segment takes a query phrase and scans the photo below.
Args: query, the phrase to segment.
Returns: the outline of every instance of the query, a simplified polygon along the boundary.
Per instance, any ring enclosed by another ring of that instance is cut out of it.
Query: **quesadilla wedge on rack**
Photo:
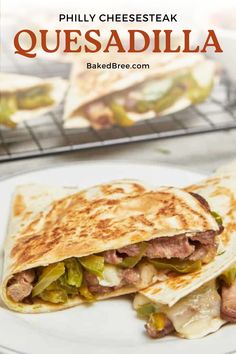
[[[0,124],[14,129],[18,123],[46,113],[60,103],[64,96],[67,86],[67,81],[57,77],[53,78],[42,79],[37,77],[7,73],[0,73]]]
[[[180,336],[188,339],[199,338],[216,331],[227,322],[236,322],[236,172],[236,164],[232,164],[224,168],[220,169],[215,175],[198,184],[186,188],[186,191],[196,193],[206,199],[213,210],[221,215],[222,220],[218,217],[219,222],[223,221],[224,226],[224,230],[220,236],[220,245],[218,254],[210,263],[203,265],[201,269],[191,273],[180,275],[177,278],[174,273],[165,274],[165,279],[139,292],[134,299],[134,307],[141,316],[146,318],[147,322],[146,327],[147,334],[154,338],[160,338],[170,333],[175,333]]]
[[[2,288],[2,299],[11,310],[29,313],[52,311],[74,306],[78,304],[135,292],[152,284],[157,280],[158,273],[152,263],[158,258],[160,263],[168,270],[170,266],[175,268],[177,272],[188,273],[201,268],[203,263],[211,263],[217,252],[218,238],[223,229],[212,214],[205,200],[197,195],[176,188],[168,187],[153,189],[138,181],[122,180],[89,188],[82,191],[31,186],[24,186],[17,189],[13,199],[8,234],[5,246],[5,259]],[[206,236],[210,241],[205,243]]]
[[[83,66],[81,62],[75,63],[72,71],[68,93],[66,98],[64,116],[64,124],[65,128],[79,128],[90,126],[96,129],[108,128],[113,125],[126,126],[133,125],[135,122],[169,114],[182,110],[191,105],[204,101],[209,95],[213,87],[217,77],[217,68],[215,63],[198,54],[165,54],[157,56],[150,55],[136,59],[140,64],[144,61],[150,65],[149,69],[133,70],[132,65],[134,58],[132,55],[126,56],[127,65],[129,65],[130,69],[102,70],[81,70]],[[114,52],[113,57],[109,57],[106,62],[110,63],[120,58],[114,58]]]

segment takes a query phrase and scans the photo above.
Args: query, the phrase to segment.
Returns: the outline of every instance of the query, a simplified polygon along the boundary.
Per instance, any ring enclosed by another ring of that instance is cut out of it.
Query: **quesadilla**
[[[67,82],[59,77],[43,79],[37,77],[6,73],[0,73],[0,125],[4,125],[13,129],[18,123],[46,113],[60,103],[64,96],[67,86]]]
[[[5,261],[3,274],[2,293],[3,300],[10,309],[21,312],[32,313],[59,310],[79,304],[130,293],[147,287],[156,281],[157,271],[151,262],[158,258],[164,268],[169,269],[169,264],[182,272],[187,273],[201,268],[202,264],[212,262],[217,252],[218,238],[222,230],[204,199],[198,196],[176,188],[166,187],[154,189],[138,181],[124,180],[92,187],[82,191],[32,186],[24,186],[17,189],[13,199],[7,238],[5,246]],[[205,242],[206,235],[209,241]]]
[[[65,128],[71,128],[91,126],[96,129],[108,128],[115,124],[122,126],[129,126],[138,121],[174,113],[191,105],[204,101],[210,93],[216,80],[216,64],[200,55],[196,54],[168,54],[155,57],[148,55],[137,62],[141,63],[145,58],[145,63],[150,63],[150,69],[135,70],[131,69],[101,70],[81,70],[82,64],[79,65],[75,63],[73,68],[68,92],[65,104],[65,110],[64,114]],[[134,60],[131,55],[126,59],[130,67]],[[113,60],[109,58],[109,63]]]
[[[201,270],[176,277],[173,273],[164,274],[165,278],[161,281],[141,291],[136,297],[134,301],[134,308],[147,319],[146,329],[149,336],[155,338],[159,338],[173,332],[182,337],[191,339],[194,338],[199,338],[216,331],[227,322],[236,322],[236,173],[235,164],[221,170],[216,174],[199,184],[185,189],[189,192],[197,193],[207,200],[211,208],[222,216],[224,227],[224,232],[219,236],[220,244],[218,255],[209,263],[202,266]]]

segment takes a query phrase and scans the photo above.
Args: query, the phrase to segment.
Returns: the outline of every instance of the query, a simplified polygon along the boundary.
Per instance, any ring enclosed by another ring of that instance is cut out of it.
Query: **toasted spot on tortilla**
[[[16,217],[20,216],[25,210],[26,208],[24,200],[24,198],[21,194],[17,194],[19,195],[16,195],[13,207],[13,215]]]
[[[42,213],[41,211],[36,218],[28,225],[23,229],[21,235],[24,236],[33,232],[34,232],[36,227],[39,223],[41,219]]]
[[[227,245],[230,241],[233,235],[233,231],[234,233],[236,230],[236,224],[233,222],[229,222],[227,225],[227,227],[220,236],[220,238],[225,246],[227,246]]]
[[[28,220],[26,219],[28,218],[32,215],[32,211],[29,211],[25,212],[25,213],[22,219],[22,221]]]
[[[167,281],[167,286],[173,289],[178,289],[183,287],[189,284],[201,274],[201,271],[195,271],[197,272],[190,273],[186,275],[181,276],[178,274],[173,275],[175,276],[170,276],[168,280]]]
[[[161,288],[154,287],[152,291],[152,295],[155,295],[159,293],[160,291],[161,293]],[[145,290],[143,290],[143,293],[145,293]]]
[[[61,256],[65,258],[73,254],[79,257],[89,254],[122,247],[131,244],[170,234],[170,229],[172,235],[181,234],[183,230],[195,232],[197,230],[201,231],[216,228],[215,221],[196,199],[190,195],[186,195],[183,191],[170,188],[166,188],[155,191],[146,190],[142,193],[137,194],[137,190],[145,190],[136,184],[132,183],[120,186],[118,183],[101,186],[102,192],[98,187],[73,194],[51,204],[50,208],[40,213],[21,233],[12,249],[13,267],[17,268],[23,265],[38,265],[43,257],[55,261],[59,260]]]

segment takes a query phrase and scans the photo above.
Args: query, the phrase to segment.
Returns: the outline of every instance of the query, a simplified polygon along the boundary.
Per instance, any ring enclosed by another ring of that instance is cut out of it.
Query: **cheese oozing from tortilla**
[[[198,290],[187,296],[172,307],[166,310],[166,314],[171,321],[177,333],[182,337],[190,339],[199,338],[203,337],[218,330],[225,322],[220,317],[220,310],[221,298],[216,288],[216,281],[212,281],[205,285]]]
[[[201,338],[218,330],[225,322],[220,315],[221,297],[217,291],[216,280],[213,280],[203,286],[197,290],[183,298],[174,305],[170,307],[167,305],[158,304],[151,303],[156,312],[165,314],[172,324],[177,334],[181,337],[189,339]],[[150,302],[143,294],[137,294],[134,300],[133,306],[136,310],[150,303]]]

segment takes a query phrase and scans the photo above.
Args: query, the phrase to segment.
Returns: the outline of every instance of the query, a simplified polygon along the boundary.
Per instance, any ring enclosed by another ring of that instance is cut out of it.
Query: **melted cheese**
[[[200,338],[218,330],[225,322],[220,317],[220,307],[221,299],[216,289],[215,281],[211,281],[191,294],[182,299],[178,303],[164,311],[173,324],[178,334],[182,337],[191,339],[196,338]]]
[[[120,284],[121,280],[121,279],[118,268],[112,265],[105,265],[104,268],[103,277],[101,278],[100,276],[99,280],[99,284],[103,286],[114,287],[112,286],[117,286]]]
[[[161,312],[165,313],[172,323],[178,335],[184,338],[191,339],[203,337],[218,330],[225,322],[220,317],[220,310],[221,298],[217,291],[215,279],[187,296],[171,307],[157,303],[153,304],[155,307],[157,312]],[[151,302],[148,298],[141,294],[137,294],[134,299],[133,306],[136,310],[141,306]]]

